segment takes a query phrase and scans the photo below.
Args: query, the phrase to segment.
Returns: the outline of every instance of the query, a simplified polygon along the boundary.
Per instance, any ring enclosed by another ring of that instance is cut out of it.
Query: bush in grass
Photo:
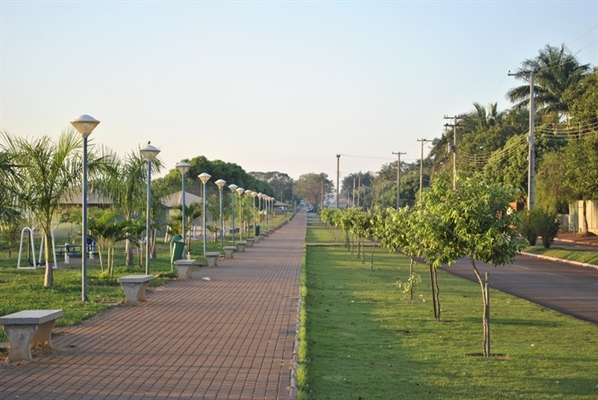
[[[557,235],[560,228],[560,222],[556,213],[557,212],[549,212],[542,210],[533,210],[536,215],[535,220],[536,228],[538,235],[542,237],[542,243],[545,248],[549,248],[552,243]]]
[[[536,244],[538,236],[535,220],[536,214],[533,210],[524,210],[520,212],[520,222],[518,228],[519,233],[525,238],[526,238],[530,245],[533,246]]]
[[[536,245],[538,236],[542,236],[542,243],[545,248],[549,248],[558,233],[560,226],[558,215],[554,212],[550,212],[540,209],[534,210],[525,210],[520,213],[520,222],[518,228],[519,233],[528,240],[529,244],[533,246]]]

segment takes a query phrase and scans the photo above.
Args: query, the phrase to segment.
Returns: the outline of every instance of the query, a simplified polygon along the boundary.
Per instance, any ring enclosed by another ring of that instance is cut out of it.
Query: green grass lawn
[[[534,246],[530,247],[525,250],[527,252],[561,259],[586,263],[594,265],[598,265],[598,247],[595,251],[579,250],[575,250],[560,248],[558,244],[554,244],[549,248],[547,249],[542,246]]]
[[[405,257],[377,249],[373,271],[342,247],[308,246],[306,251],[302,293],[304,297],[301,319],[298,379],[301,399],[598,399],[598,327],[494,290],[491,294],[491,308],[492,358],[482,358],[481,292],[478,284],[438,271],[442,317],[440,322],[434,321],[427,268],[418,265],[416,271],[423,278],[412,301],[394,284],[398,280],[405,281],[408,276],[408,261]]]

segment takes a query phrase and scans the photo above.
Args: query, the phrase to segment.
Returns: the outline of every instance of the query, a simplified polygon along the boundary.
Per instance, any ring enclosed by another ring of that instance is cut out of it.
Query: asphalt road
[[[482,275],[486,272],[490,272],[490,283],[491,287],[577,318],[598,324],[598,269],[576,266],[561,262],[550,261],[519,254],[514,263],[496,267],[476,261],[476,266]],[[456,263],[442,269],[448,272],[477,282],[471,263],[469,259],[461,259]]]

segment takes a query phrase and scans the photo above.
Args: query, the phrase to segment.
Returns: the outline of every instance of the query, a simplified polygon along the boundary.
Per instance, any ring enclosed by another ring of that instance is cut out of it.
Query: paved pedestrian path
[[[301,211],[285,226],[243,253],[235,253],[235,259],[219,260],[219,267],[202,269],[193,273],[193,280],[171,282],[148,293],[148,302],[139,307],[117,307],[76,327],[55,328],[54,349],[28,364],[0,366],[0,399],[105,399],[289,399],[299,296],[299,283],[306,225],[306,213]]]

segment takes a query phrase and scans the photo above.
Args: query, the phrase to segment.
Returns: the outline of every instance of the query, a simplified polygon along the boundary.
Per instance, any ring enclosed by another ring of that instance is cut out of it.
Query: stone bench
[[[237,243],[238,251],[240,252],[244,252],[247,243],[244,241],[240,241],[238,242]]]
[[[218,258],[220,257],[220,253],[218,252],[207,252],[205,253],[205,257],[207,260],[207,266],[210,267],[216,267],[217,265]]]
[[[246,247],[253,247],[254,242],[254,238],[247,238],[246,241],[247,244]]]
[[[144,302],[147,301],[146,296],[146,290],[150,281],[155,277],[152,275],[129,275],[117,279],[125,293],[125,300],[124,305],[131,306],[138,306],[140,301]]]
[[[0,317],[0,324],[4,326],[4,330],[9,340],[10,351],[8,359],[9,362],[29,361],[33,361],[30,350],[30,346],[39,344],[43,345],[47,343],[51,348],[51,333],[57,319],[63,316],[63,310],[25,310],[19,312]]]
[[[234,252],[238,249],[237,248],[236,246],[224,246],[223,249],[225,254],[225,258],[230,259],[234,258],[233,257]]]
[[[192,279],[192,274],[193,266],[197,265],[197,261],[193,259],[189,260],[184,259],[180,259],[173,262],[176,268],[178,273],[178,279],[183,280]]]

